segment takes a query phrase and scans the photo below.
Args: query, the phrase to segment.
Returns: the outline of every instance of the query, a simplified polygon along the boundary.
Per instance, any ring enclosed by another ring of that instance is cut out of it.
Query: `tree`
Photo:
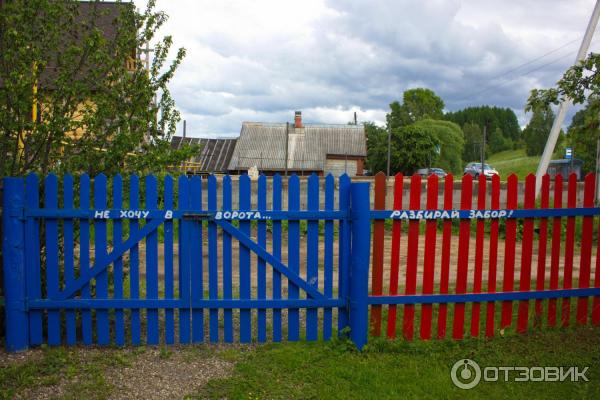
[[[444,102],[440,97],[435,94],[432,90],[424,88],[417,88],[408,90],[403,93],[403,104],[396,101],[390,104],[391,111],[387,116],[387,124],[393,129],[408,125],[423,119],[442,119],[443,115]]]
[[[589,99],[586,107],[575,114],[569,127],[566,137],[568,144],[573,150],[574,157],[583,160],[583,171],[594,171],[596,162],[596,147],[597,141],[600,137],[600,99],[593,97]],[[555,153],[558,152],[563,153],[559,148]]]
[[[144,12],[138,12],[131,3],[81,3],[75,0],[13,0],[0,5],[0,130],[0,147],[4,156],[0,162],[0,175],[22,175],[30,171],[47,172],[129,173],[133,172],[146,173],[160,171],[189,157],[193,149],[171,150],[170,139],[180,118],[167,86],[186,53],[180,48],[172,62],[167,65],[167,57],[172,44],[172,37],[156,38],[156,33],[167,18],[166,14],[154,10],[155,0],[150,0]],[[146,42],[155,42],[153,61],[148,72],[139,58],[132,57]]]
[[[547,106],[542,106],[534,110],[532,117],[527,126],[523,131],[523,137],[526,147],[526,154],[529,156],[540,155],[542,154],[555,117],[551,107],[546,105]]]
[[[433,166],[442,168],[447,171],[454,173],[459,173],[462,168],[462,157],[464,145],[464,140],[462,130],[458,125],[448,121],[428,119],[424,119],[415,123],[410,126],[421,130],[433,139],[431,140],[438,144],[434,152],[429,154],[429,158],[428,163],[420,165],[425,166]]]
[[[462,159],[464,162],[468,162],[480,159],[481,155],[482,135],[481,129],[478,124],[468,122],[463,125],[462,129],[464,138],[464,147],[462,155]]]
[[[394,173],[401,172],[407,175],[413,174],[416,169],[428,166],[432,155],[436,154],[436,148],[441,144],[436,136],[431,134],[431,130],[427,127],[421,125],[413,124],[391,131],[393,132],[391,166]]]
[[[386,171],[387,167],[387,159],[388,137],[387,130],[376,125],[372,122],[364,123],[367,145],[367,149],[366,168],[372,172]]]

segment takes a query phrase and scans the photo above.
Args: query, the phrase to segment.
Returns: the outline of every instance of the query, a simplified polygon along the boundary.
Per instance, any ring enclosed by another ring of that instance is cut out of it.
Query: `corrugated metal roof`
[[[173,136],[171,142],[172,148],[179,148],[183,145],[200,145],[200,152],[189,160],[200,165],[200,169],[205,172],[226,172],[229,163],[235,147],[237,139],[233,138],[222,139],[202,138],[194,138],[177,136]]]
[[[318,125],[308,124],[301,128],[294,128],[294,124],[290,124],[288,146],[288,170],[324,170],[327,155],[366,157],[366,144],[364,127],[360,125]],[[243,122],[241,132],[229,164],[229,170],[244,170],[256,165],[261,170],[284,170],[286,153],[286,124]]]

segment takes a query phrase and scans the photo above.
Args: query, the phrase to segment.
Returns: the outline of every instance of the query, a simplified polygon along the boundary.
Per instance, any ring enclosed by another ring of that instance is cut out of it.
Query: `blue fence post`
[[[351,245],[349,286],[350,322],[350,338],[359,350],[367,343],[368,327],[368,286],[371,230],[370,223],[370,214],[369,183],[351,183]]]
[[[29,340],[28,323],[28,314],[26,308],[25,242],[24,238],[25,224],[23,216],[25,201],[24,180],[20,178],[4,178],[3,211],[3,230],[4,234],[3,243],[4,293],[5,298],[6,334],[6,351],[18,351],[27,349]]]

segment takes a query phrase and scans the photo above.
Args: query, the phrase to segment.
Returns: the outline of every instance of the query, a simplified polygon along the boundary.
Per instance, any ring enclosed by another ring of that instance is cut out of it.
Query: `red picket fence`
[[[595,177],[590,174],[584,178],[583,208],[577,208],[577,180],[573,173],[565,183],[560,175],[552,183],[548,175],[543,176],[539,203],[535,197],[535,175],[526,176],[522,204],[518,205],[518,178],[514,175],[509,176],[501,199],[501,183],[498,175],[487,181],[482,175],[476,183],[476,205],[472,204],[474,183],[470,174],[462,177],[460,196],[460,210],[548,210],[541,218],[539,213],[526,218],[463,218],[392,219],[388,217],[374,218],[371,267],[370,310],[370,335],[382,336],[382,326],[386,324],[385,335],[389,338],[397,338],[400,328],[404,339],[413,340],[417,327],[419,339],[445,338],[450,324],[452,339],[463,339],[466,330],[471,337],[478,337],[483,331],[486,337],[492,337],[500,330],[516,326],[516,331],[522,333],[533,327],[548,326],[569,326],[571,319],[571,300],[576,297],[575,319],[577,324],[593,323],[600,324],[600,297],[597,289],[590,289],[592,261],[595,264],[593,288],[600,288],[600,242],[594,229],[594,215]],[[454,179],[450,174],[441,181],[435,174],[427,178],[425,202],[422,202],[422,178],[414,174],[410,179],[409,210],[453,210]],[[387,177],[382,172],[374,177],[374,213],[386,211]],[[392,210],[402,210],[404,177],[399,174],[394,177]],[[568,188],[566,205],[562,198],[565,184]],[[576,283],[574,279],[574,266],[578,266]],[[574,252],[576,243],[580,252]]]

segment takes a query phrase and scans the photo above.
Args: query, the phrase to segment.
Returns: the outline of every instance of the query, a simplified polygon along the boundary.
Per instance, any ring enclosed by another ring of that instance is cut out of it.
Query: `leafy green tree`
[[[387,115],[387,124],[393,129],[408,125],[423,119],[442,119],[443,115],[444,102],[440,97],[435,94],[432,90],[424,88],[417,88],[408,90],[403,93],[403,104],[396,101],[390,104],[390,108],[391,112]]]
[[[462,157],[462,161],[467,162],[474,161],[480,159],[481,153],[482,137],[482,133],[481,129],[478,124],[468,122],[463,125],[462,129],[464,138],[464,147]]]
[[[428,166],[432,157],[436,154],[436,150],[440,143],[439,139],[434,135],[432,135],[431,130],[426,126],[413,124],[393,130],[392,151],[391,163],[392,173],[402,172],[404,174],[409,175],[413,174],[416,169]]]
[[[596,146],[598,138],[600,138],[600,98],[590,98],[586,107],[575,114],[569,127],[566,137],[566,141],[573,150],[574,157],[583,160],[583,167],[584,171],[594,171],[596,160]],[[557,149],[554,153],[564,154],[564,150],[557,145]]]
[[[523,137],[526,147],[526,152],[527,156],[542,155],[548,136],[552,127],[555,115],[550,106],[541,106],[533,111],[532,117],[527,126],[523,131]]]
[[[4,156],[0,161],[0,175],[22,175],[30,171],[45,173],[49,172],[128,173],[132,172],[145,173],[161,171],[166,167],[188,158],[193,149],[172,150],[170,146],[170,139],[180,118],[167,86],[186,53],[180,48],[171,62],[166,62],[172,43],[171,37],[157,38],[156,33],[168,17],[162,12],[155,11],[155,0],[150,0],[144,12],[138,12],[132,3],[81,3],[75,0],[12,0],[1,4],[0,12],[0,148]],[[135,53],[147,42],[155,42],[153,59],[148,71]],[[111,7],[120,11],[111,14]],[[38,118],[33,118],[34,108]]]
[[[433,153],[429,153],[429,159],[427,164],[422,164],[422,166],[433,166],[442,168],[445,170],[456,174],[460,172],[462,168],[462,157],[464,145],[463,133],[461,129],[458,125],[451,122],[442,120],[425,119],[408,126],[420,129],[428,135],[438,146]]]
[[[364,123],[367,143],[367,152],[366,165],[367,169],[374,173],[381,171],[386,171],[387,167],[387,158],[388,136],[386,129],[378,126],[371,122]]]

